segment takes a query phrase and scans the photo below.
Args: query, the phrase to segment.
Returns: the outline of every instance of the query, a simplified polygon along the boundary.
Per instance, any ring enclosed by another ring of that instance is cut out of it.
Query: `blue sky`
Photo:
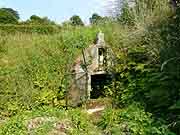
[[[89,17],[95,12],[103,16],[105,15],[105,8],[104,8],[108,0],[0,0],[0,7],[8,7],[12,8],[16,10],[20,13],[20,17],[24,20],[28,19],[32,14],[35,14],[41,16],[46,16],[51,19],[59,23],[69,19],[72,15],[76,14],[80,16],[85,23],[88,23]]]

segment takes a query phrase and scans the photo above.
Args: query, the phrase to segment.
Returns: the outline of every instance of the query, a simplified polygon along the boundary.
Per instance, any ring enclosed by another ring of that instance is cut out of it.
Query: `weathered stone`
[[[94,75],[102,74],[106,74],[110,72],[109,70],[114,64],[114,56],[111,48],[107,45],[106,44],[104,38],[104,34],[100,32],[97,37],[97,40],[95,44],[91,45],[87,48],[83,50],[83,54],[76,59],[73,68],[73,73],[71,74],[74,74],[73,78],[73,82],[71,88],[69,92],[69,104],[73,105],[74,106],[83,101],[90,98],[91,88],[91,76]]]
[[[27,128],[29,132],[30,132],[35,129],[38,128],[45,123],[49,122],[53,122],[57,119],[54,117],[38,117],[34,118],[30,120],[27,121]]]
[[[26,122],[27,124],[28,133],[31,134],[29,135],[33,134],[33,130],[34,130],[40,127],[44,124],[48,122],[53,122],[54,124],[52,130],[47,134],[50,135],[66,135],[66,134],[68,131],[69,130],[72,128],[72,124],[71,121],[65,119],[60,121],[57,121],[57,118],[53,117],[38,117],[34,118],[30,120],[29,120]]]
[[[63,121],[59,121],[54,124],[54,127],[52,131],[51,132],[50,131],[48,135],[66,135],[69,129],[70,130],[72,127],[72,125],[70,121],[68,120],[61,120]]]

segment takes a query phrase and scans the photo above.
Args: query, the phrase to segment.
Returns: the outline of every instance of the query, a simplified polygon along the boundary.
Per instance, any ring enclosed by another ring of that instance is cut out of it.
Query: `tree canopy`
[[[133,26],[135,22],[135,17],[130,7],[129,8],[129,4],[126,2],[124,3],[123,3],[121,11],[121,14],[118,15],[117,19],[120,23],[129,25]]]
[[[84,24],[80,17],[77,15],[75,15],[71,17],[70,20],[72,25],[75,26],[84,26]]]
[[[3,24],[14,24],[18,23],[18,20],[19,16],[16,10],[15,12],[13,9],[7,8],[8,9],[4,8],[1,8],[0,11],[0,23]]]
[[[27,24],[35,24],[38,25],[36,24],[47,25],[53,25],[56,23],[52,21],[46,17],[40,17],[36,15],[33,15],[29,18],[30,19],[25,22]]]
[[[20,15],[19,15],[18,11],[15,10],[11,8],[1,8],[1,9],[6,11],[10,13],[18,20],[20,19]]]
[[[91,24],[96,24],[103,20],[103,17],[102,17],[96,13],[94,13],[90,19],[89,19]]]

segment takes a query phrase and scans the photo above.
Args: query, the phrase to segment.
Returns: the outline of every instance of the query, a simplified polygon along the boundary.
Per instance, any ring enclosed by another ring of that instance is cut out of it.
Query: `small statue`
[[[104,33],[103,33],[100,31],[97,35],[95,41],[94,39],[94,44],[98,46],[104,46],[105,44]]]
[[[97,43],[96,44],[100,46],[104,46],[105,44],[104,33],[100,32],[99,32],[97,36]]]

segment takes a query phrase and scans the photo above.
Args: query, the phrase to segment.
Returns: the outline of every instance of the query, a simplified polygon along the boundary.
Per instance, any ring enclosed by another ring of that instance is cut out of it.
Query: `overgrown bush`
[[[177,9],[175,13],[170,11],[170,10],[165,2],[157,1],[136,1],[139,2],[135,7],[135,12],[136,10],[137,6],[139,10],[135,16],[138,20],[134,26],[129,27],[129,24],[123,25],[122,26],[114,25],[112,29],[108,29],[112,34],[108,36],[107,40],[112,46],[117,58],[117,64],[114,69],[117,73],[116,77],[117,81],[113,87],[111,96],[112,96],[116,105],[121,108],[127,107],[134,102],[139,102],[145,107],[145,111],[150,112],[157,118],[161,118],[165,120],[169,128],[170,129],[177,134],[180,134],[179,125],[179,101],[180,97],[179,88],[180,88],[179,81],[179,31],[179,9]],[[151,9],[147,12],[145,11],[146,4],[152,2],[158,4],[159,8],[155,8]],[[159,12],[162,11],[162,14]],[[127,18],[130,16],[126,16]]]
[[[120,135],[128,134],[139,135],[155,135],[153,134],[160,135],[168,135],[173,134],[168,131],[167,126],[166,126],[162,124],[164,123],[159,121],[158,123],[153,119],[151,114],[144,111],[143,108],[138,105],[134,104],[133,104],[125,108],[117,110],[109,109],[105,111],[99,124],[100,128],[101,126],[103,130],[104,129],[107,134]]]

